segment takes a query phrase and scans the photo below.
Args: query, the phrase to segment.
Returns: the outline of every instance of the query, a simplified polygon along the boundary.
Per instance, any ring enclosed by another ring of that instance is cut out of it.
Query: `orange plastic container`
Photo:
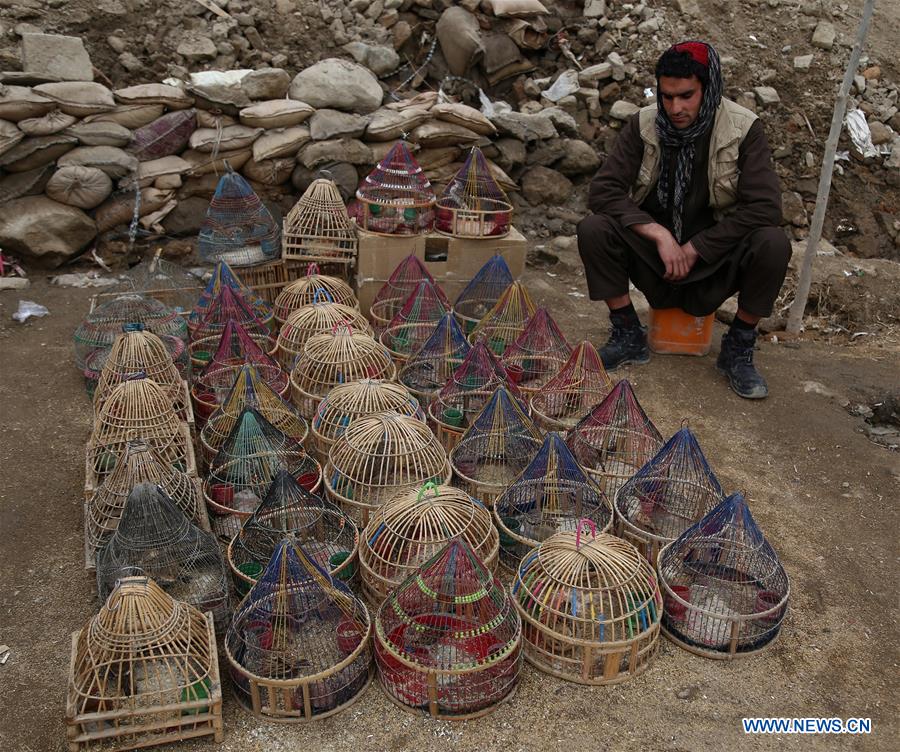
[[[711,348],[714,314],[700,317],[690,315],[678,308],[659,309],[651,309],[648,343],[654,353],[705,356]]]

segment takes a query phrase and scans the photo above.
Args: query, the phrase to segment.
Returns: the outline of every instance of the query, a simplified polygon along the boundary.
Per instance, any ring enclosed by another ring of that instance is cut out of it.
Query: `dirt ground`
[[[732,394],[713,367],[718,335],[709,358],[654,357],[650,364],[624,372],[662,433],[669,436],[687,418],[726,490],[745,490],[758,523],[782,558],[791,579],[791,608],[779,640],[766,654],[730,663],[697,658],[662,639],[657,659],[643,676],[618,686],[588,688],[552,679],[526,665],[518,695],[487,718],[452,725],[404,713],[390,704],[374,684],[349,711],[305,727],[258,722],[238,706],[225,686],[225,743],[191,742],[175,747],[189,752],[204,750],[243,751],[372,749],[648,750],[785,749],[895,749],[898,729],[897,568],[900,455],[871,443],[862,432],[862,420],[844,409],[844,404],[871,403],[898,387],[900,348],[888,337],[762,345],[758,358],[770,382],[771,398],[761,402],[744,402]],[[83,453],[92,415],[81,377],[72,365],[71,334],[88,308],[90,291],[53,287],[38,278],[25,294],[0,292],[0,615],[0,642],[10,646],[12,655],[0,669],[0,751],[47,752],[65,749],[64,700],[71,632],[83,626],[98,607],[94,586],[82,568]],[[586,299],[574,258],[565,258],[552,271],[529,269],[524,279],[540,302],[549,305],[569,338],[604,339],[607,318]],[[870,737],[745,737],[739,722],[743,716],[871,717],[874,731]],[[9,318],[22,297],[48,306],[51,316],[19,325]]]

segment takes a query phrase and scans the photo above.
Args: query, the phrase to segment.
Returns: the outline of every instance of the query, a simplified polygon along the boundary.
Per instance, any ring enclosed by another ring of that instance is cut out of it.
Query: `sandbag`
[[[454,162],[462,155],[462,148],[458,146],[448,146],[435,148],[423,149],[415,156],[423,170],[434,170]]]
[[[180,174],[165,174],[155,179],[152,184],[155,188],[162,190],[174,190],[182,187],[183,181]]]
[[[424,148],[434,148],[474,142],[480,138],[479,134],[465,127],[441,120],[433,120],[414,128],[410,138]]]
[[[289,127],[298,125],[313,115],[315,111],[313,107],[301,101],[291,100],[269,100],[252,105],[241,110],[239,116],[241,123],[249,127],[259,127],[268,129]]]
[[[192,97],[184,90],[178,87],[159,83],[147,83],[114,90],[114,97],[118,102],[128,105],[162,105],[171,110],[185,109],[191,107],[194,103]]]
[[[2,155],[10,150],[23,140],[25,135],[14,123],[0,119],[0,155]]]
[[[160,159],[183,151],[187,145],[190,137],[196,128],[195,109],[186,109],[169,113],[147,125],[135,131],[127,149],[131,153],[141,162]]]
[[[66,114],[59,110],[54,110],[38,118],[30,118],[19,121],[18,126],[21,131],[27,135],[32,136],[41,136],[52,135],[63,131],[77,122],[77,118],[71,115]]]
[[[451,73],[458,76],[464,76],[473,65],[484,55],[485,49],[482,43],[479,24],[475,16],[461,7],[451,7],[443,12],[436,25],[436,33],[443,54]]]
[[[524,17],[536,15],[545,15],[549,13],[548,9],[538,0],[482,0],[482,9],[498,17]]]
[[[18,122],[25,119],[40,117],[57,107],[51,99],[35,92],[30,87],[16,86],[8,86],[0,84],[0,119],[12,122]]]
[[[311,140],[310,129],[304,126],[296,126],[288,128],[264,132],[253,144],[253,159],[258,162],[270,159],[289,157],[294,158],[304,144]]]
[[[103,85],[93,82],[61,82],[44,84],[34,87],[34,91],[56,102],[58,107],[66,114],[82,117],[113,110],[116,104],[112,92]]]
[[[42,193],[49,179],[56,169],[55,164],[50,163],[38,168],[25,172],[11,174],[0,177],[0,204],[28,195],[37,195]]]
[[[59,168],[48,181],[45,191],[48,197],[61,203],[85,209],[91,209],[101,204],[110,194],[112,190],[112,183],[110,177],[98,168],[79,165],[70,165]]]
[[[467,105],[455,103],[441,103],[431,108],[431,115],[440,120],[462,126],[480,135],[496,135],[496,128],[485,115],[478,110]]]
[[[277,186],[289,180],[296,164],[294,157],[270,159],[259,161],[252,158],[245,163],[241,171],[243,175],[250,180],[270,186]]]
[[[9,172],[25,172],[55,162],[69,151],[74,149],[78,143],[76,139],[62,134],[47,136],[25,138],[5,153],[0,156],[0,167]]]
[[[175,154],[159,159],[141,162],[138,167],[137,178],[142,188],[155,183],[157,179],[166,176],[180,176],[189,172],[193,167],[192,163]],[[133,176],[127,176],[120,181],[119,187],[133,187]]]
[[[111,196],[97,208],[95,216],[98,232],[102,233],[121,225],[126,225],[130,223],[134,215],[135,197],[135,191],[126,191]],[[159,209],[175,196],[173,191],[163,191],[151,187],[141,190],[141,197],[139,215],[144,216]]]
[[[190,150],[184,152],[179,156],[192,164],[192,168],[188,174],[193,177],[203,176],[212,173],[222,175],[226,170],[226,161],[237,172],[253,155],[250,147],[230,151],[220,152],[214,161],[210,153]]]
[[[211,128],[226,127],[239,124],[237,119],[228,115],[223,114],[208,110],[196,109],[197,128]]]
[[[404,133],[409,133],[416,127],[430,118],[429,109],[424,104],[400,110],[382,108],[376,111],[368,125],[365,134],[366,140],[378,142],[385,141],[391,141],[401,138]]]
[[[392,142],[365,142],[372,152],[373,164],[377,164],[381,162],[395,145],[396,141]],[[407,148],[412,154],[417,155],[420,148],[418,144],[403,141]]]
[[[401,111],[413,107],[423,106],[429,109],[434,105],[438,103],[439,96],[437,91],[421,92],[408,99],[400,100],[393,102],[389,102],[383,106],[385,109]]]
[[[240,150],[251,146],[256,139],[263,133],[263,129],[237,125],[224,128],[220,131],[216,129],[198,129],[190,136],[189,143],[191,149],[207,153],[212,152],[218,142],[218,151]]]
[[[139,164],[137,158],[121,149],[115,147],[105,146],[87,147],[83,146],[72,150],[57,161],[58,166],[71,165],[79,165],[98,168],[105,172],[110,178],[116,179],[135,174]]]
[[[105,146],[122,147],[131,142],[132,132],[126,127],[110,122],[91,122],[83,121],[72,126],[65,131],[66,135],[74,136],[84,146]]]
[[[121,105],[108,112],[91,116],[85,119],[84,123],[112,123],[133,130],[144,126],[162,116],[165,109],[164,105],[157,104]]]

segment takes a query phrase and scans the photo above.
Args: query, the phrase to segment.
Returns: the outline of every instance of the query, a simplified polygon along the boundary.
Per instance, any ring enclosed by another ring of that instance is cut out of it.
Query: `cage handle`
[[[576,527],[576,549],[580,548],[582,528],[586,526],[590,528],[592,534],[592,538],[596,538],[597,531],[596,530],[596,525],[593,520],[586,518],[580,518]]]
[[[332,334],[335,335],[337,334],[339,330],[343,328],[347,334],[353,334],[354,330],[351,323],[348,319],[344,319],[335,323],[332,328]]]
[[[417,496],[417,501],[421,501],[426,491],[431,490],[435,490],[438,486],[432,481],[427,481],[420,489]],[[435,496],[440,495],[436,491]]]
[[[319,275],[319,268],[317,264],[313,262],[313,263],[308,264],[306,271],[306,276],[308,277],[316,275]]]
[[[320,295],[324,297],[328,302],[334,302],[333,298],[329,292],[324,288],[320,287],[315,290],[313,300],[313,304],[321,302]]]
[[[681,428],[684,429],[689,428],[689,419],[686,417],[681,420]]]

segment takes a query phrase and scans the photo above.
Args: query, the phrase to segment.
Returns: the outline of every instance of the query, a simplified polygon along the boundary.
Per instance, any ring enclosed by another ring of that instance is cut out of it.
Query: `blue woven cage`
[[[467,336],[477,324],[494,306],[502,294],[514,280],[513,276],[503,256],[497,253],[485,263],[461,292],[454,303],[453,309]]]
[[[439,321],[429,337],[401,368],[397,379],[418,398],[421,404],[428,404],[448,381],[472,348],[453,314],[448,311]]]

